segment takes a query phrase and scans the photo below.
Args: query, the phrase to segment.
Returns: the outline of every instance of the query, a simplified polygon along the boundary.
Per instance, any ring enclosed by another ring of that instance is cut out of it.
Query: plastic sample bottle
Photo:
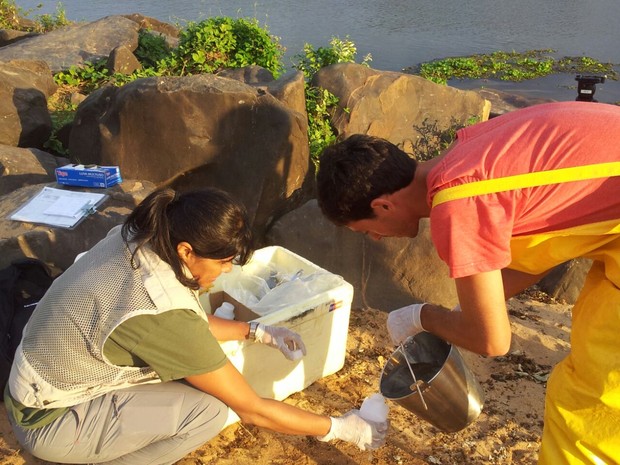
[[[386,421],[388,414],[389,408],[383,396],[379,393],[376,393],[366,398],[365,398],[360,408],[360,413],[361,417],[369,421],[382,422]]]
[[[234,305],[228,302],[223,302],[215,311],[213,315],[221,318],[230,320],[234,320],[235,315],[234,314]]]

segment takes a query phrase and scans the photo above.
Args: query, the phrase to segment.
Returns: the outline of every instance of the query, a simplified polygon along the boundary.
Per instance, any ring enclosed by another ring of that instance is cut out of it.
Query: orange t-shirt
[[[532,172],[610,162],[620,161],[620,106],[586,102],[562,102],[538,105],[519,110],[458,131],[456,145],[429,174],[427,181],[429,206],[436,192],[456,185]],[[430,216],[432,238],[440,257],[449,265],[451,277],[463,277],[482,272],[505,268],[511,262],[510,237],[559,230],[581,225],[620,218],[620,177],[613,177],[527,188],[445,202],[432,208]]]

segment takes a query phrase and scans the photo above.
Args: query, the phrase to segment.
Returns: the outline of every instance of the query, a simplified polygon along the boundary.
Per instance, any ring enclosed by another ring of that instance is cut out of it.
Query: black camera
[[[577,88],[578,95],[576,99],[578,101],[582,101],[597,102],[593,97],[596,90],[596,84],[603,84],[607,76],[598,76],[590,75],[586,76],[582,75],[577,75],[575,79],[578,83],[578,90]]]

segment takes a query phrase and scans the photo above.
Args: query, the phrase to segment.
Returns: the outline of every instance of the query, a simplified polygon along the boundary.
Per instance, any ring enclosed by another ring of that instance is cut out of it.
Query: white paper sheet
[[[10,216],[12,220],[44,224],[67,228],[72,228],[87,215],[93,212],[94,208],[106,199],[107,194],[80,192],[44,187],[38,194]]]

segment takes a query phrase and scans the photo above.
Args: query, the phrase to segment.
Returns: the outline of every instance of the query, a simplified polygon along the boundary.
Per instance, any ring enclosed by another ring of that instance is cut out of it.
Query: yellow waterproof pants
[[[542,443],[538,465],[620,464],[620,238],[616,221],[590,225],[542,235],[512,238],[513,262],[510,267],[532,273],[541,272],[556,261],[571,257],[583,256],[595,260],[579,298],[572,310],[571,353],[555,367],[548,381]]]

